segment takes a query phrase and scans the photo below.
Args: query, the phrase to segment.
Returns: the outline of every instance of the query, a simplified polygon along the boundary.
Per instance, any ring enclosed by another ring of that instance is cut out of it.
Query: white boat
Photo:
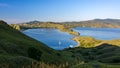
[[[61,42],[59,40],[58,44],[61,45]]]
[[[71,45],[68,47],[72,48],[75,46]]]

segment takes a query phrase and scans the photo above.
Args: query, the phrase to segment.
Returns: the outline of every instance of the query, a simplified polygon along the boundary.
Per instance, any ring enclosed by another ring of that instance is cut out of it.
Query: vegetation
[[[111,64],[113,65],[109,64],[105,64],[99,63],[86,63],[84,64],[80,64],[73,66],[73,68],[119,68],[120,66],[120,65]],[[71,68],[72,68],[72,67],[71,67]]]
[[[68,49],[66,50],[70,52],[74,54],[70,57],[76,57],[77,64],[73,65],[72,68],[106,68],[104,67],[112,68],[117,67],[115,68],[119,67],[118,68],[120,67],[119,62],[120,64],[119,56],[120,58],[120,48],[118,46],[107,44],[103,43],[105,44],[102,44],[98,46],[91,48],[78,47],[70,49]]]
[[[63,64],[57,64],[59,65],[53,64],[52,64],[41,62],[33,62],[29,65],[26,65],[26,64],[19,66],[21,65],[18,66],[14,64],[0,64],[0,68],[69,68],[67,63]]]
[[[92,20],[85,21],[77,22],[71,22],[67,23],[69,22],[64,22],[64,24],[65,26],[70,28],[79,27],[86,27],[99,28],[120,28],[120,20],[118,19],[96,19]]]
[[[40,61],[40,60],[42,53],[40,50],[32,47],[28,49],[28,55],[29,57],[37,60]]]
[[[90,36],[78,36],[80,37],[76,37],[72,39],[75,40],[77,43],[78,41],[78,47],[83,47],[87,48],[94,47],[98,46],[104,43],[105,43],[113,45],[120,46],[120,39],[112,40],[99,40],[94,38]]]
[[[19,24],[21,28],[21,29],[25,29],[29,28],[27,29],[34,28],[55,28],[60,30],[64,32],[67,32],[76,36],[79,36],[79,33],[75,31],[74,31],[70,28],[66,28],[68,27],[64,26],[64,24],[60,23],[46,22],[39,22],[35,23],[31,22],[33,23],[27,23]]]
[[[53,49],[48,47],[43,43],[36,40],[25,35],[19,31],[8,25],[4,21],[0,21],[0,68],[120,68],[120,53],[119,40],[106,40],[108,41],[102,40],[97,40],[91,37],[75,37],[77,38],[77,42],[81,41],[83,41],[79,43],[82,44],[78,47],[73,48],[69,48],[59,51]],[[25,28],[29,28],[31,27],[27,27]],[[53,28],[52,26],[49,27]],[[58,28],[57,25],[56,28]],[[75,38],[74,40],[76,40]]]
[[[17,24],[10,24],[10,26],[18,30],[20,30],[21,29],[19,25]]]
[[[102,27],[109,28],[120,28],[120,20],[114,19],[94,19],[96,20],[92,20],[77,22],[68,22],[70,23],[66,22],[59,22],[61,23],[53,22],[45,22],[33,21],[25,23],[17,24],[11,24],[12,27],[19,30],[23,30],[33,28],[56,28],[64,32],[67,32],[76,36],[77,36],[81,35],[77,32],[72,30],[72,28],[79,27],[85,27],[100,28],[104,28]]]
[[[83,47],[90,48],[91,47],[95,47],[101,44],[102,42],[102,40],[97,40],[90,36],[78,36],[80,37],[76,37],[72,39],[75,40],[77,43],[78,41],[78,46]]]
[[[14,29],[6,23],[4,21],[0,21],[0,63],[13,63],[14,65],[17,64],[15,65],[20,64],[30,64],[32,62],[42,61],[43,62],[51,63],[55,64],[60,63],[64,63],[68,61],[68,60],[65,59],[65,58],[58,55],[59,51],[54,50],[51,48],[50,48],[44,44],[36,40],[25,35],[19,31],[15,29]],[[62,58],[60,59],[57,58]],[[72,57],[71,59],[73,60]]]
[[[50,27],[54,28],[61,27],[59,28],[63,27],[67,29],[73,28],[76,27],[86,27],[99,28],[104,28],[102,27],[109,28],[120,28],[120,20],[118,19],[95,19],[93,20],[84,21],[76,22],[59,22],[61,23],[53,22],[45,22],[33,21],[25,23],[19,24],[20,25],[23,27],[33,27],[31,28],[36,27]]]

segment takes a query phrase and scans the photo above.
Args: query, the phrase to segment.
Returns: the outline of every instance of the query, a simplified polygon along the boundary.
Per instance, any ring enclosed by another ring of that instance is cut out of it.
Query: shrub
[[[32,47],[31,46],[28,50],[28,55],[29,57],[34,59],[40,61],[40,56],[41,58],[42,53],[39,49]]]

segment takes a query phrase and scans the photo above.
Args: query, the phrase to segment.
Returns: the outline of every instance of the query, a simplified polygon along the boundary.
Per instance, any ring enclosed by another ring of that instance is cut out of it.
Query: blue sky
[[[108,18],[120,19],[120,0],[0,0],[0,19],[7,21],[9,23],[19,23],[29,21],[35,20],[44,21],[53,21],[57,22],[66,21],[77,21],[88,20],[92,19],[99,18],[103,19]]]

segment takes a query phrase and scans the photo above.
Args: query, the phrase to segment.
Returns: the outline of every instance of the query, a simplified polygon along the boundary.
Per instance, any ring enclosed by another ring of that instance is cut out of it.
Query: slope
[[[59,54],[59,52],[48,47],[44,44],[40,42],[39,42],[36,40],[25,35],[19,31],[15,29],[14,29],[8,25],[7,24],[6,22],[2,21],[0,21],[0,63],[15,63],[19,64],[24,63],[28,63],[28,62],[30,63],[34,61],[40,61],[54,63],[59,63],[63,61],[64,60],[57,59],[61,57],[60,56],[56,54]]]

